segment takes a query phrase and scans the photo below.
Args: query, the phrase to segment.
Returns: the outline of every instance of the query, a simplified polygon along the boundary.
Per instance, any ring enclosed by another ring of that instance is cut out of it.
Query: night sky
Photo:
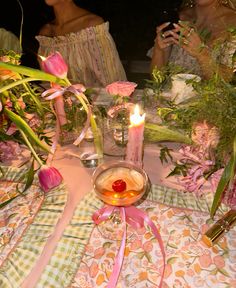
[[[79,5],[101,16],[106,20],[110,22],[110,31],[116,43],[121,59],[141,60],[145,60],[147,50],[153,45],[153,41],[155,37],[155,28],[165,20],[167,13],[171,14],[173,10],[179,5],[180,0],[140,0],[139,2],[132,0],[78,0]],[[37,42],[34,38],[37,34],[40,27],[52,17],[51,10],[44,4],[44,0],[21,0],[24,12],[23,35],[23,48],[25,52],[23,59],[26,65],[33,66],[37,65],[33,58],[37,50]],[[19,35],[21,19],[21,10],[16,0],[8,0],[4,2],[4,9],[1,9],[0,16],[1,27],[11,31],[17,35]]]

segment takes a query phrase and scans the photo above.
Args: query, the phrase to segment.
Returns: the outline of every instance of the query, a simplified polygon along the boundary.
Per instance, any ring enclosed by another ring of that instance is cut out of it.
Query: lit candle
[[[128,134],[128,142],[126,152],[126,160],[132,162],[136,165],[140,167],[142,167],[143,150],[143,140],[144,126],[145,114],[141,115],[140,114],[139,106],[137,105],[136,105],[134,110],[134,114],[130,114],[130,124]]]

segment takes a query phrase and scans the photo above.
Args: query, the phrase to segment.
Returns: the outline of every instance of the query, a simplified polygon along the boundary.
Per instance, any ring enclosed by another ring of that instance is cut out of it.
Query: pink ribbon
[[[122,220],[125,224],[127,223],[131,225],[135,229],[144,227],[144,221],[151,228],[152,232],[156,238],[160,247],[164,264],[163,268],[160,282],[159,287],[162,287],[165,269],[165,251],[163,242],[161,236],[152,220],[148,217],[146,213],[139,209],[134,206],[120,207],[106,205],[97,211],[93,214],[92,218],[95,224],[99,224],[104,221],[108,220],[114,211],[119,211]],[[124,258],[124,254],[126,241],[127,230],[126,232],[126,224],[124,230],[124,231],[120,247],[117,255],[116,255],[114,267],[108,283],[107,288],[115,288],[118,280]]]

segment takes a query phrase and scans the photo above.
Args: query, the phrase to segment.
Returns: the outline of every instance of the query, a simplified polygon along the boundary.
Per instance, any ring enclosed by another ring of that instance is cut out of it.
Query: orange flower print
[[[201,266],[197,263],[195,263],[194,266],[194,271],[198,274],[200,274],[202,269],[201,270]]]
[[[89,273],[90,277],[94,278],[94,276],[95,278],[99,270],[98,264],[94,261],[93,261],[89,269]]]
[[[97,286],[101,286],[101,283],[102,285],[105,280],[105,278],[103,274],[99,274],[96,280],[96,282]]]
[[[139,275],[139,281],[143,281],[147,279],[148,277],[148,275],[146,271],[142,271],[144,272],[140,272]]]
[[[190,236],[190,230],[188,229],[184,229],[183,232],[183,236],[186,237]]]
[[[185,274],[186,273],[182,270],[177,270],[175,273],[176,276],[179,277],[183,277]]]

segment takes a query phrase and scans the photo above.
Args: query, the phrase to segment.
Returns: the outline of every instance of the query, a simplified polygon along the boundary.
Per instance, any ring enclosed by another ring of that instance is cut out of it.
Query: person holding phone
[[[236,0],[188,0],[183,2],[179,14],[180,19],[177,23],[173,23],[173,27],[169,29],[170,21],[163,23],[156,28],[156,37],[154,46],[152,52],[152,58],[150,67],[152,72],[154,67],[160,68],[168,63],[173,63],[186,69],[186,71],[199,75],[203,78],[208,79],[216,72],[227,81],[231,81],[236,65],[235,57],[236,45]]]

